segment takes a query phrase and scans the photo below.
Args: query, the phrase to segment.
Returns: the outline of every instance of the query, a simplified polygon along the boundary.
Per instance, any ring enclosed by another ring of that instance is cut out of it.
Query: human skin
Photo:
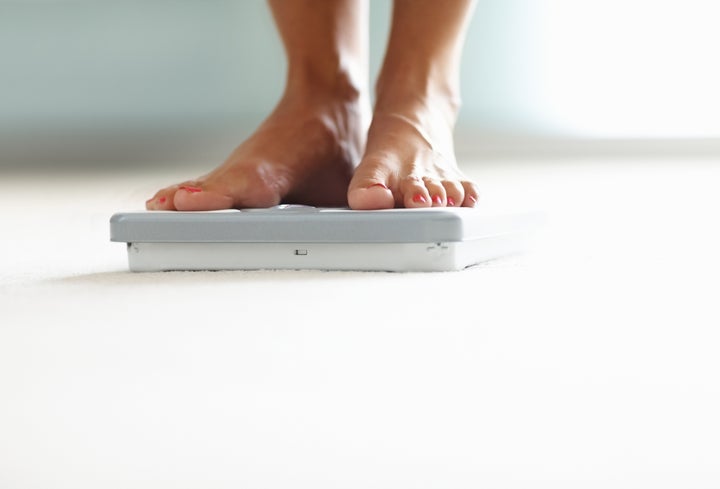
[[[149,210],[208,210],[272,206],[282,202],[321,206],[349,206],[354,209],[379,209],[397,207],[475,206],[478,196],[477,186],[459,170],[454,154],[452,135],[460,103],[459,92],[460,56],[466,28],[473,9],[473,0],[395,0],[391,32],[385,59],[376,86],[376,101],[371,120],[368,82],[368,9],[367,0],[270,0],[270,5],[289,61],[285,91],[276,107],[252,135],[233,151],[223,164],[201,177],[163,188],[145,203]]]

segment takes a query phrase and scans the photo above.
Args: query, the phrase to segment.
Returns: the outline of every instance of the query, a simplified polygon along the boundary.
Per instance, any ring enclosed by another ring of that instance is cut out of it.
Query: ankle
[[[453,128],[456,123],[460,105],[459,99],[437,91],[413,90],[406,87],[404,90],[396,90],[395,88],[379,91],[377,97],[374,110],[374,118],[385,116],[393,117],[399,115],[403,118],[424,126],[442,122],[445,126]]]
[[[335,65],[325,66],[318,66],[311,63],[295,62],[289,67],[285,93],[286,97],[310,100],[325,99],[329,98],[346,102],[357,102],[367,96],[368,89],[361,75]]]
[[[433,71],[432,66],[425,69],[416,66],[408,69],[384,70],[376,83],[376,113],[412,110],[428,111],[444,119],[453,125],[456,120],[461,106],[459,91],[459,84],[456,80]]]

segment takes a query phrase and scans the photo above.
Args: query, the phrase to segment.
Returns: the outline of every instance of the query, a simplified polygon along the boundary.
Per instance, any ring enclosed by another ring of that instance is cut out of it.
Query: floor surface
[[[605,161],[528,161],[475,163],[465,168],[483,184],[483,205],[499,210],[543,210],[549,219],[532,252],[455,273],[416,274],[288,271],[128,274],[124,245],[108,241],[108,220],[113,211],[137,209],[156,187],[190,175],[186,172],[2,175],[0,228],[0,486],[4,488],[408,488],[716,488],[720,486],[720,163],[708,160],[625,161],[617,158]]]

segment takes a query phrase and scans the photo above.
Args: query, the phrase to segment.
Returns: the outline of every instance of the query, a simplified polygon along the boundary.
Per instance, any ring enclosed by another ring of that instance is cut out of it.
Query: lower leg
[[[254,133],[234,151],[222,165],[204,176],[162,189],[146,203],[148,209],[171,210],[207,210],[248,207],[265,207],[287,201],[312,205],[345,205],[347,186],[364,148],[369,113],[367,87],[367,0],[271,0],[270,5],[284,45],[288,61],[286,88],[276,108]]]
[[[459,108],[459,75],[461,52],[466,30],[474,5],[473,0],[395,0],[390,39],[384,63],[376,86],[377,98],[365,154],[350,185],[348,199],[351,207],[358,209],[387,208],[396,206],[415,207],[444,206],[473,206],[477,199],[477,187],[460,172],[455,161],[452,133]]]

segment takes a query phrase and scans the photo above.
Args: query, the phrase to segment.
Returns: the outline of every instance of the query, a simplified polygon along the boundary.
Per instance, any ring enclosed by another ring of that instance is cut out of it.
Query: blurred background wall
[[[0,0],[0,168],[57,165],[140,165],[221,160],[271,109],[282,89],[285,67],[281,46],[264,0]],[[479,0],[464,53],[462,80],[464,104],[458,128],[458,150],[465,155],[585,154],[591,152],[699,153],[720,156],[720,65],[718,61],[720,4],[717,0]],[[371,0],[371,65],[375,74],[381,60],[388,31],[391,1]]]

